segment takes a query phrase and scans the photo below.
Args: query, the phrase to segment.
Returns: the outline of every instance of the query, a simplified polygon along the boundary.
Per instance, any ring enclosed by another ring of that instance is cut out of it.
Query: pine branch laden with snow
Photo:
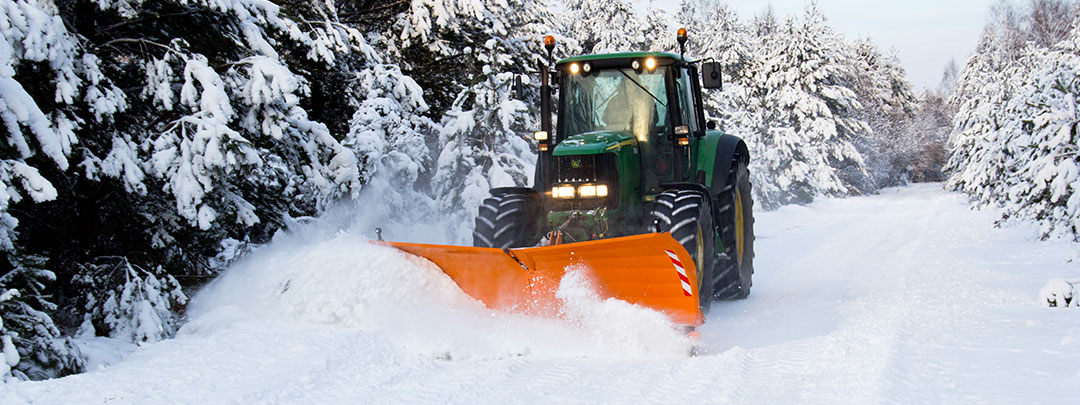
[[[78,351],[61,333],[53,321],[51,313],[56,310],[56,305],[48,299],[45,291],[48,285],[56,281],[56,274],[42,267],[46,259],[36,256],[28,256],[16,259],[9,255],[10,269],[0,277],[0,339],[2,343],[0,363],[0,380],[41,380],[83,370],[83,364]]]
[[[0,117],[6,130],[5,142],[12,148],[0,154],[0,211],[0,251],[12,251],[18,221],[8,213],[10,205],[22,201],[25,193],[35,203],[50,201],[57,197],[56,187],[40,174],[41,167],[34,164],[50,164],[61,170],[68,170],[73,147],[80,142],[75,133],[88,121],[105,122],[113,113],[125,109],[127,101],[123,93],[104,78],[97,57],[82,50],[77,37],[68,32],[60,17],[49,13],[37,2],[6,0],[0,3],[0,66]],[[54,106],[55,110],[45,111],[21,83],[31,66],[38,66],[54,79],[49,93],[38,95],[49,99],[43,101]],[[38,163],[27,162],[33,156],[45,157]],[[80,118],[79,109],[88,113]]]
[[[101,297],[87,296],[83,321],[76,335],[83,336],[101,335],[137,343],[153,343],[173,336],[179,325],[179,315],[176,311],[187,303],[188,299],[176,279],[159,268],[152,272],[131,264],[126,258],[111,258],[102,263],[91,265],[85,269],[83,279],[90,283],[103,281],[112,288]]]
[[[10,212],[14,205],[25,207],[57,200],[59,191],[55,183],[41,174],[69,170],[74,149],[83,141],[76,133],[90,125],[108,124],[113,114],[127,109],[127,97],[103,75],[98,57],[83,50],[79,38],[68,31],[50,3],[0,0],[0,116],[5,128],[5,142],[9,147],[0,151],[0,253],[8,263],[6,273],[0,276],[0,334],[2,338],[4,359],[0,374],[5,379],[42,379],[79,371],[82,367],[76,351],[62,337],[51,316],[57,306],[45,298],[47,285],[56,281],[56,274],[44,268],[45,258],[21,252],[17,231],[19,220]],[[38,83],[41,78],[47,80],[46,84]]]
[[[465,35],[474,35],[479,28],[482,33],[492,36],[503,36],[507,31],[507,27],[499,12],[508,7],[508,0],[481,1],[477,0],[410,0],[408,11],[399,15],[396,24],[401,49],[418,44],[439,55],[451,55],[460,52],[446,38],[450,36]],[[488,24],[476,24],[481,21]]]
[[[1080,130],[1080,111],[1076,108],[1080,91],[1080,54],[1070,44],[1080,39],[1080,30],[1074,28],[1071,37],[1049,49],[1030,44],[1016,53],[1008,45],[1011,32],[988,30],[981,41],[979,52],[970,59],[959,80],[956,101],[959,105],[951,140],[948,187],[970,194],[980,205],[1001,205],[1004,209],[1004,219],[1014,218],[1033,219],[1043,224],[1040,233],[1043,238],[1055,237],[1080,238],[1080,158],[1075,138]]]
[[[178,214],[202,230],[208,230],[222,213],[230,212],[233,221],[250,226],[262,221],[252,208],[260,201],[247,201],[243,179],[261,179],[262,183],[299,183],[303,189],[294,189],[298,196],[314,199],[318,208],[342,196],[355,196],[359,188],[359,174],[354,153],[331,135],[325,125],[311,120],[298,103],[311,92],[307,80],[289,68],[271,43],[291,42],[309,48],[304,57],[318,65],[333,66],[338,54],[355,48],[370,51],[358,32],[327,21],[305,32],[298,23],[279,17],[277,7],[263,1],[238,1],[203,5],[231,14],[237,19],[230,34],[239,48],[249,47],[248,54],[236,61],[226,61],[229,68],[220,73],[204,55],[193,52],[185,41],[174,41],[166,47],[163,57],[148,61],[146,68],[148,85],[142,94],[161,110],[183,113],[179,118],[157,124],[159,134],[146,141],[152,150],[151,174],[165,182],[164,190],[174,196]],[[286,160],[277,164],[264,162],[263,156],[285,156]],[[181,82],[179,93],[172,91]]]

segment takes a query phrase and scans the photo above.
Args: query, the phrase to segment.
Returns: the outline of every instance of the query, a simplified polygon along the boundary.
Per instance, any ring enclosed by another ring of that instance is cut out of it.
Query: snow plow
[[[721,88],[720,63],[685,59],[686,30],[678,30],[679,54],[656,52],[630,52],[570,57],[556,62],[553,71],[545,61],[539,64],[540,129],[533,134],[539,154],[532,188],[495,188],[479,208],[471,247],[382,242],[433,261],[469,294],[492,308],[557,317],[559,302],[554,293],[568,266],[580,265],[587,269],[601,297],[613,297],[667,314],[676,324],[700,326],[713,301],[748,297],[753,269],[753,215],[748,168],[750,156],[743,140],[715,129],[717,124],[706,120],[701,89]],[[548,35],[544,43],[550,61],[555,40]],[[557,108],[551,99],[555,89],[561,92]],[[558,110],[557,128],[552,127],[552,110]],[[519,98],[526,98],[518,85]]]
[[[675,323],[696,327],[705,321],[699,303],[696,274],[692,259],[683,247],[668,234],[653,233],[641,235],[587,242],[520,249],[505,249],[384,242],[385,244],[428,259],[437,265],[468,294],[493,309],[549,317],[558,316],[560,303],[555,294],[567,269],[577,264],[585,267],[600,296],[616,298],[663,312]]]

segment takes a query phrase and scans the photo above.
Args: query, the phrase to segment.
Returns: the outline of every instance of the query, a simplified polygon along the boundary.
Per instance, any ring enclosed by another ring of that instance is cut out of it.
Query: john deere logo
[[[570,163],[572,168],[576,169],[581,167],[581,163],[582,164],[580,159],[572,159]]]

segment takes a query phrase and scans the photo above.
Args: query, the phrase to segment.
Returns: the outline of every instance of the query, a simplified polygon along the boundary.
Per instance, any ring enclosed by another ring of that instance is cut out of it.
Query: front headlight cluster
[[[573,185],[557,185],[552,188],[552,197],[559,199],[568,199],[577,197],[586,198],[606,197],[609,193],[608,185],[603,184],[584,184],[575,188]]]

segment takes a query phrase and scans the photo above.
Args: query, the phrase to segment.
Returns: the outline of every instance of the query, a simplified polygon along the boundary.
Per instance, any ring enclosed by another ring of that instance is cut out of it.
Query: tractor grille
[[[603,182],[613,186],[617,181],[617,168],[615,162],[615,156],[611,154],[603,154],[599,155],[565,156],[556,157],[557,170],[556,177],[559,183],[570,183]]]
[[[618,183],[618,171],[614,154],[601,154],[599,155],[561,156],[555,157],[555,184],[569,184],[576,187],[586,183],[602,183],[608,186],[609,193],[607,197],[599,198],[577,198],[554,201],[554,209],[559,211],[572,210],[586,210],[604,207],[614,209],[618,207],[619,194]]]

